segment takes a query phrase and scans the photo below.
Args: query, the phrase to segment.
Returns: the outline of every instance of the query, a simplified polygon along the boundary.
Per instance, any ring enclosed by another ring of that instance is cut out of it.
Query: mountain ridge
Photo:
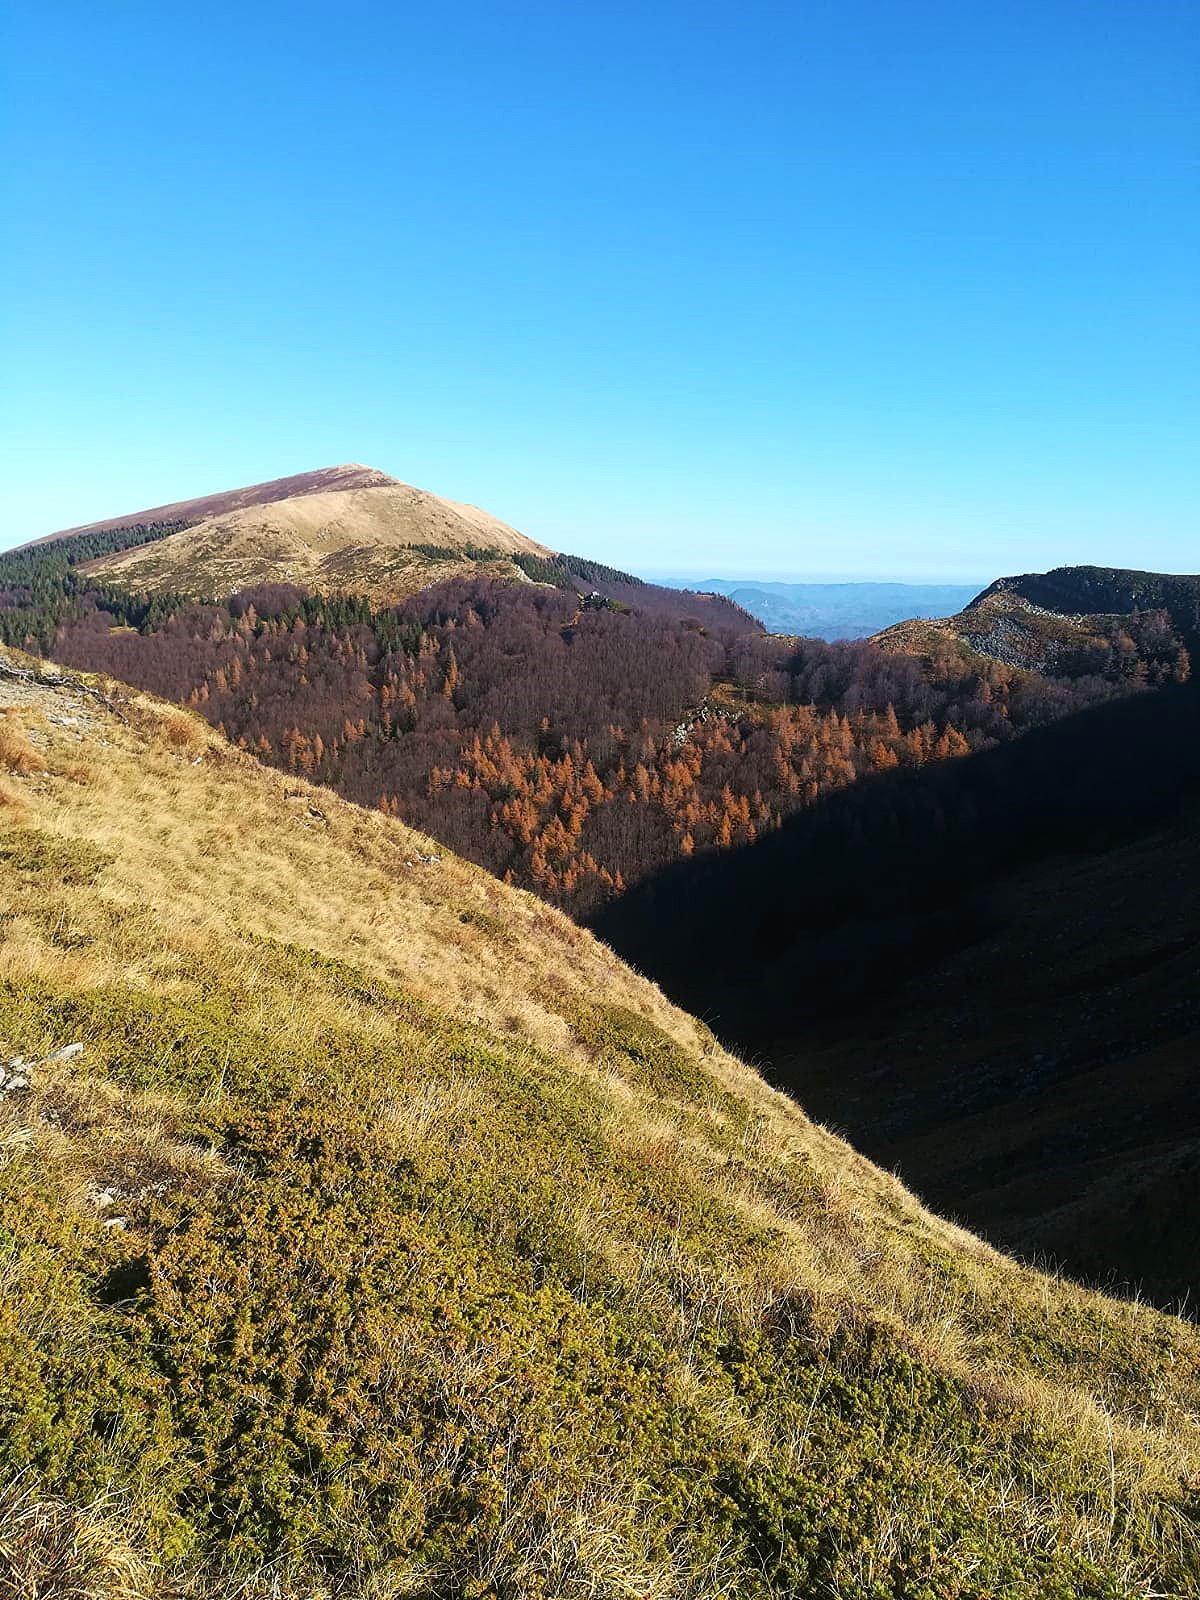
[[[1200,649],[1200,575],[1164,573],[1090,565],[1075,565],[996,579],[967,609],[978,607],[999,596],[1018,596],[1028,604],[1057,615],[1075,617],[1086,624],[1091,617],[1161,611],[1168,616],[1190,650]]]
[[[1167,574],[1083,565],[999,578],[977,594],[960,612],[945,618],[903,620],[874,635],[870,641],[885,649],[918,654],[941,648],[965,649],[1035,671],[1059,671],[1067,662],[1073,670],[1086,671],[1089,657],[1101,655],[1114,643],[1125,650],[1135,637],[1165,621],[1189,653],[1200,649],[1200,576]]]
[[[512,557],[547,558],[553,553],[486,511],[424,491],[366,466],[352,463],[180,502],[62,532],[14,554],[99,542],[100,552],[79,563],[79,571],[143,592],[217,598],[260,583],[292,583],[320,593],[356,592],[381,605],[394,604],[441,578],[481,573],[525,581]]]
[[[285,476],[230,490],[219,491],[62,529],[16,547],[25,549],[82,534],[105,530],[184,520],[198,521],[248,506],[269,504],[277,500],[332,490],[396,485],[400,481],[362,463],[349,463]]]

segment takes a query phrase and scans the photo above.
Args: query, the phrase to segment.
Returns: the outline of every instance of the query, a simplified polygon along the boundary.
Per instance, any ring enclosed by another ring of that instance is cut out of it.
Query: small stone
[[[45,1058],[46,1063],[65,1061],[72,1059],[81,1054],[84,1049],[84,1044],[78,1041],[67,1045]]]
[[[0,1065],[0,1099],[14,1097],[29,1091],[32,1065],[19,1056]]]

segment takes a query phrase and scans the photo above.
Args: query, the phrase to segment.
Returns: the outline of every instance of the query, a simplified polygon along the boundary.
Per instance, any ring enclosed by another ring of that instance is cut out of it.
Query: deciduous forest
[[[1188,675],[1187,652],[1165,612],[1145,612],[1120,620],[1049,677],[950,649],[926,657],[889,653],[869,644],[836,644],[767,636],[735,606],[645,585],[605,568],[544,562],[546,583],[450,580],[382,613],[358,598],[318,597],[280,584],[248,590],[221,604],[126,594],[75,570],[91,546],[0,569],[0,629],[4,638],[187,704],[262,759],[401,817],[502,877],[584,917],[649,873],[696,852],[751,843],[820,797],[873,773],[916,768],[990,747],[1087,705]],[[580,597],[580,576],[602,587]]]

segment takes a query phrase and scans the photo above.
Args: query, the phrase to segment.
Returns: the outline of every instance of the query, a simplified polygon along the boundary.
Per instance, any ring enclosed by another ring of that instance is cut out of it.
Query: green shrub
[[[90,885],[113,857],[85,841],[62,839],[41,830],[21,828],[0,832],[0,862],[20,873],[56,879],[66,886]]]
[[[1180,1595],[1196,1583],[1193,1501],[1114,1500],[1094,1457],[1060,1433],[941,1372],[880,1318],[849,1306],[834,1330],[822,1329],[798,1290],[763,1312],[731,1305],[714,1288],[771,1260],[781,1241],[718,1194],[703,1164],[658,1164],[611,1138],[612,1105],[602,1088],[556,1059],[428,1006],[349,964],[280,943],[246,941],[259,973],[329,1019],[315,1045],[255,1016],[236,975],[204,971],[164,996],[117,985],[71,994],[29,984],[0,987],[0,1045],[63,1036],[85,1040],[88,1069],[133,1093],[173,1095],[179,1134],[221,1152],[235,1178],[202,1196],[164,1188],[148,1197],[144,1223],[111,1229],[35,1143],[1,1166],[0,1467],[80,1505],[118,1490],[144,1547],[161,1566],[216,1586],[269,1570],[283,1595],[362,1594],[372,1572],[433,1597],[609,1596],[675,1592],[757,1599],[811,1594],[898,1600],[1125,1596],[1131,1570]],[[704,1069],[644,1017],[600,1004],[572,1021],[601,1064],[699,1118],[703,1106],[735,1119]],[[1011,1321],[1006,1350],[995,1311],[981,1307],[979,1339],[996,1339],[996,1362],[1070,1363],[1092,1331],[1065,1321]],[[1108,1527],[1112,1559],[1070,1541],[1072,1518],[1093,1516]],[[438,1121],[409,1116],[439,1084],[465,1086]],[[1188,1536],[1165,1558],[1157,1524],[1181,1516]],[[811,1179],[801,1172],[793,1205],[811,1204]]]

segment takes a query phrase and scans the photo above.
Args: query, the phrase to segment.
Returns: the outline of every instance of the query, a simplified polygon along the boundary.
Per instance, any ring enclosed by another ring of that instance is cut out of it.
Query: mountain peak
[[[38,543],[75,539],[75,559],[86,563],[86,570],[153,592],[165,590],[210,599],[256,584],[285,582],[324,592],[356,592],[390,605],[437,580],[479,572],[519,578],[513,556],[549,556],[551,552],[483,509],[444,498],[361,463],[345,463],[192,499],[157,506],[60,532]]]
[[[349,463],[326,467],[153,507],[60,530],[33,543],[45,543],[53,540],[101,530],[112,530],[168,522],[196,522],[251,506],[269,504],[293,498],[332,491],[379,487],[400,487],[400,481],[372,467],[359,463]]]

